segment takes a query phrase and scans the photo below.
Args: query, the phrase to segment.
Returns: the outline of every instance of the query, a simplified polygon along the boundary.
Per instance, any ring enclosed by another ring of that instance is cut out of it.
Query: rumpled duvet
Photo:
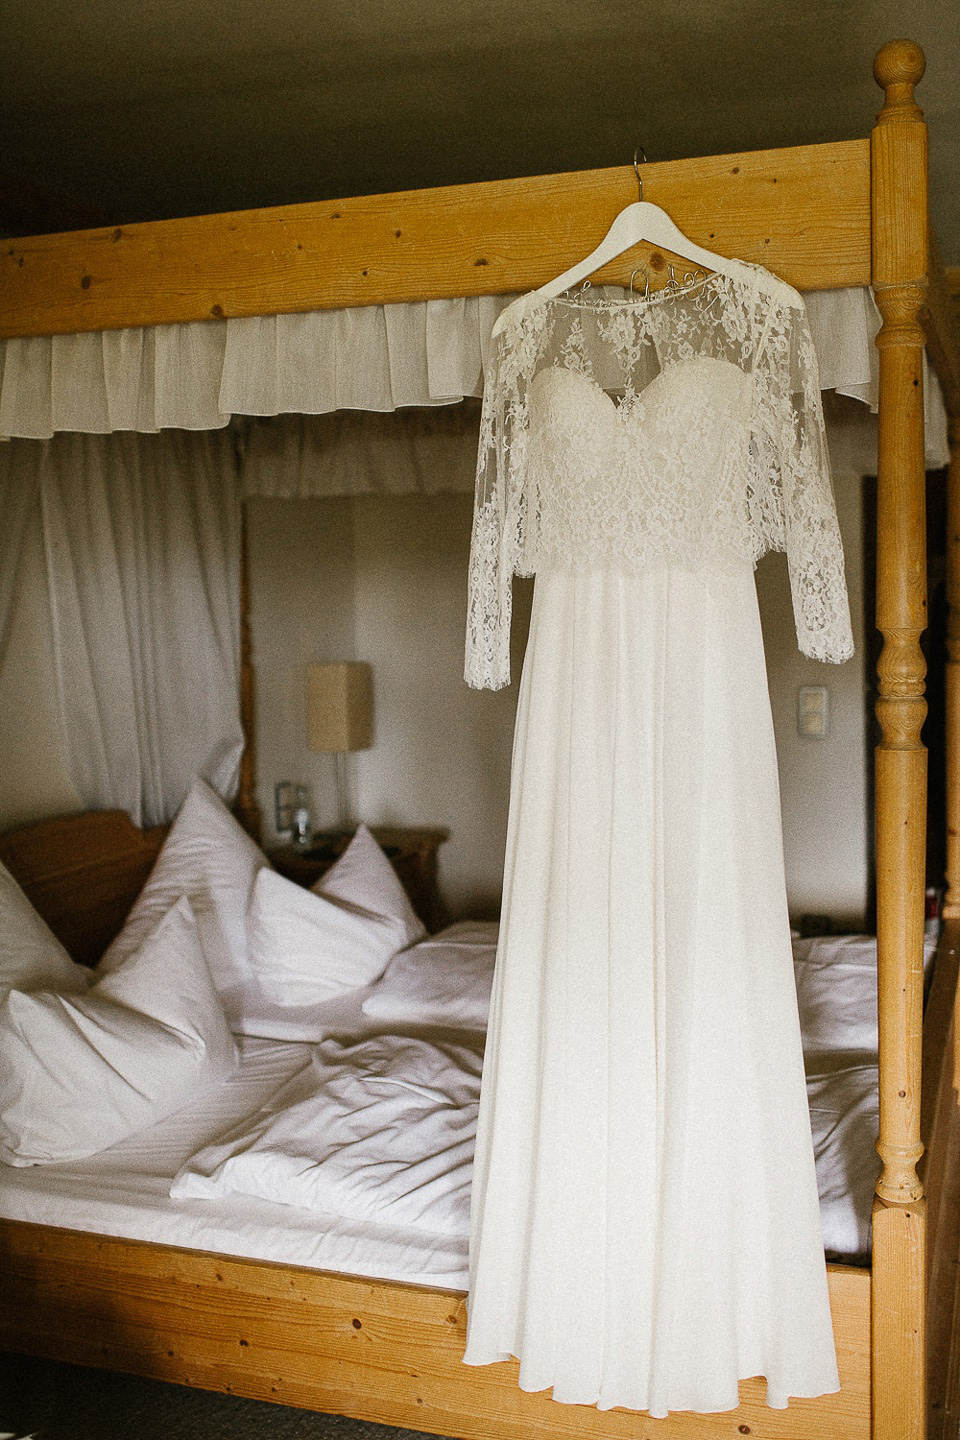
[[[482,1036],[437,1032],[430,1037],[378,1034],[360,1040],[329,1038],[314,1047],[308,1063],[251,1116],[192,1156],[175,1177],[170,1192],[174,1198],[214,1197],[240,1193],[343,1217],[419,1227],[441,1234],[462,1235],[468,1230],[471,1180],[482,1062]]]

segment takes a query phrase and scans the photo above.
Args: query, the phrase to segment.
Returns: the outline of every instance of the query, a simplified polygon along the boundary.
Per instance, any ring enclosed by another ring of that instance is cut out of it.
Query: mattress
[[[170,1185],[189,1159],[268,1106],[275,1094],[309,1069],[316,1046],[291,1040],[248,1037],[239,1039],[240,1065],[231,1077],[161,1123],[85,1161],[19,1168],[0,1166],[0,1217],[369,1277],[461,1290],[467,1289],[467,1225],[457,1232],[343,1216],[243,1194],[170,1198]],[[827,1051],[823,1021],[832,990],[835,1003],[844,987],[831,983],[832,960],[870,972],[870,948],[840,940],[836,953],[798,954],[802,1022],[807,1019],[808,1083],[824,1243],[828,1259],[861,1264],[869,1260],[871,1204],[879,1164],[874,1145],[877,1129],[877,1070],[875,1053],[842,1048]],[[382,1034],[386,1026],[364,1014],[362,1006],[371,991],[363,989],[325,1007],[324,1033],[354,1038]],[[862,986],[846,987],[860,997]]]

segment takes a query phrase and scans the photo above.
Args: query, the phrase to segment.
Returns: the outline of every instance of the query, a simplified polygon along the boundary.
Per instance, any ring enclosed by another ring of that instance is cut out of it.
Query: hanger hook
[[[638,199],[641,203],[643,199],[643,183],[639,167],[639,157],[642,156],[643,164],[647,163],[647,156],[645,150],[642,146],[638,146],[635,150],[634,154],[633,165],[637,179],[638,187]]]

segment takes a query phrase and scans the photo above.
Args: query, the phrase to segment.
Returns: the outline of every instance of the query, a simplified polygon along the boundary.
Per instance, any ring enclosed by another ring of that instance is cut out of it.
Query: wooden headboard
[[[138,829],[123,810],[84,813],[41,821],[0,834],[0,860],[14,876],[35,908],[76,961],[94,966],[123,924],[154,863],[168,828],[162,825],[145,831]]]

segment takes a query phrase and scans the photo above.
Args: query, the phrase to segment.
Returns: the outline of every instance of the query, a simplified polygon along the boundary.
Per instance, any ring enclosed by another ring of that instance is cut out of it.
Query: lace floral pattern
[[[524,314],[522,307],[503,332],[484,395],[468,597],[466,678],[473,686],[496,689],[509,682],[509,637],[512,575],[531,575],[546,567],[577,571],[608,565],[631,571],[655,565],[679,565],[701,571],[755,562],[770,549],[786,550],[800,650],[816,659],[840,661],[852,654],[848,603],[822,416],[816,357],[799,294],[759,267],[740,264],[691,290],[640,301],[589,296],[556,300]]]

